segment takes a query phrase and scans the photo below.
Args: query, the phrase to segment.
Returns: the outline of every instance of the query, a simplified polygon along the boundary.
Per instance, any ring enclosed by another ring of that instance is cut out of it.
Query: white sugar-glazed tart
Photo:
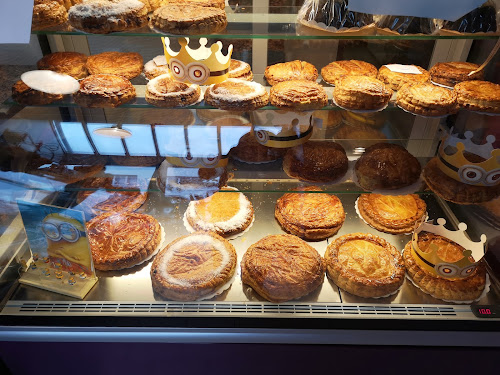
[[[145,98],[148,103],[158,107],[170,107],[187,106],[195,103],[199,100],[201,93],[200,87],[198,85],[185,83],[174,80],[169,74],[163,74],[149,81],[146,87]]]
[[[266,105],[269,100],[269,96],[264,86],[258,83],[234,78],[229,78],[226,81],[209,86],[205,92],[204,98],[207,104],[221,109],[228,110],[248,111],[256,109]]]

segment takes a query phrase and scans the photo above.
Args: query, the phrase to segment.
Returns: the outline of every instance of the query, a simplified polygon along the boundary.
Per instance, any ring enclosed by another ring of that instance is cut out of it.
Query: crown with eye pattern
[[[184,82],[189,82],[200,85],[208,85],[223,82],[228,78],[229,69],[233,47],[232,43],[228,48],[228,52],[226,56],[221,52],[223,44],[219,41],[211,45],[210,48],[206,47],[208,40],[205,38],[199,38],[200,47],[196,49],[189,48],[189,38],[179,38],[178,41],[181,47],[178,52],[174,52],[170,47],[170,39],[167,37],[162,37],[165,57],[172,75],[176,80]]]

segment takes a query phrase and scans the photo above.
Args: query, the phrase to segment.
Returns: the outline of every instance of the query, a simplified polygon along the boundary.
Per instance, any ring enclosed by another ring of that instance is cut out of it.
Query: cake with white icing
[[[236,269],[237,259],[236,251],[230,242],[214,233],[206,232],[196,232],[189,235],[178,238],[161,250],[154,260],[151,269],[152,288],[156,293],[167,299],[182,301],[191,301],[209,298],[218,294],[227,289]]]
[[[269,96],[264,86],[256,82],[233,78],[229,78],[221,83],[213,84],[206,89],[204,97],[206,104],[225,110],[251,111],[264,106],[268,104]]]

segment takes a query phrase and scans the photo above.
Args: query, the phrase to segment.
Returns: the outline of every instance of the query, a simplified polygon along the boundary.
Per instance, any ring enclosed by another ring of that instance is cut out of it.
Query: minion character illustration
[[[79,273],[91,274],[92,262],[83,224],[77,220],[69,216],[59,213],[51,213],[45,217],[42,223],[42,231],[47,240],[47,251],[51,267],[56,268],[63,271]]]

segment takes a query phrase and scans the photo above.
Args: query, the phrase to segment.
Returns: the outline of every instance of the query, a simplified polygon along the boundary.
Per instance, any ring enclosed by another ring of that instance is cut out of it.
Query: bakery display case
[[[38,87],[25,74],[0,107],[1,170],[0,175],[0,334],[5,341],[115,340],[134,341],[330,343],[498,346],[500,313],[499,168],[500,112],[498,55],[478,71],[498,41],[495,1],[490,1],[454,22],[415,17],[375,16],[347,10],[347,1],[256,1],[236,4],[213,1],[203,25],[185,26],[178,4],[158,8],[152,0],[140,2],[150,9],[123,16],[130,24],[90,25],[82,5],[70,4],[51,25],[40,23],[31,32],[44,54],[24,70],[57,71],[73,77],[67,83],[50,78]],[[92,286],[78,298],[71,292],[92,279]],[[137,0],[119,2],[127,12],[139,5]],[[487,27],[465,20],[488,19]],[[38,207],[23,213],[23,201]],[[61,92],[77,80],[73,93]]]

